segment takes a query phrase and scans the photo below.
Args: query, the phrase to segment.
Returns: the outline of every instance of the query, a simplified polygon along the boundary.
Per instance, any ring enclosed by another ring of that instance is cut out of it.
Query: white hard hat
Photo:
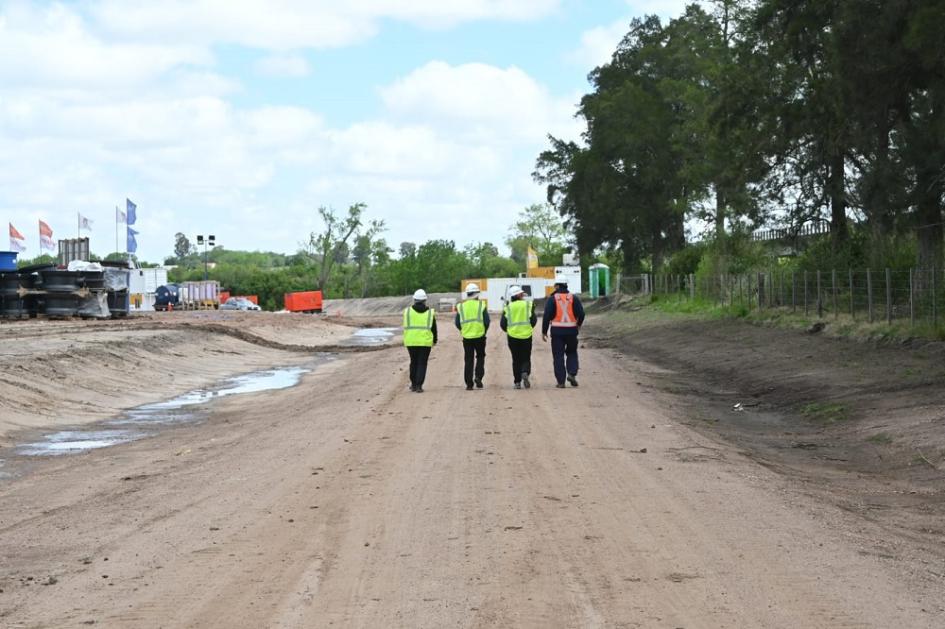
[[[521,294],[525,292],[520,286],[515,285],[510,287],[509,291],[509,295],[511,296],[515,296]]]
[[[467,295],[481,292],[479,286],[475,283],[469,283],[466,287],[465,292]]]
[[[427,295],[424,289],[417,289],[413,295],[413,299],[416,301],[427,301]]]

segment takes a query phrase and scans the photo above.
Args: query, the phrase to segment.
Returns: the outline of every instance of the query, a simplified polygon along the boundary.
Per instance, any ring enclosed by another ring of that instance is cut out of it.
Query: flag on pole
[[[41,250],[45,249],[55,251],[57,247],[53,239],[53,232],[49,225],[43,221],[39,219],[40,245]]]
[[[529,245],[527,249],[527,269],[531,269],[538,268],[539,264],[538,255],[536,251]]]
[[[17,252],[22,252],[26,250],[26,247],[24,243],[25,238],[10,222],[9,227],[9,231],[10,251]]]
[[[136,222],[136,204],[126,198],[126,225],[134,225]]]
[[[126,251],[129,253],[135,253],[137,248],[137,242],[135,236],[140,233],[129,226],[127,229],[127,244]]]
[[[92,227],[92,220],[86,217],[83,217],[80,212],[78,214],[79,222],[79,226],[80,230],[83,229],[91,231]]]
[[[126,221],[126,214],[123,212],[116,206],[116,222],[119,223],[125,223]]]

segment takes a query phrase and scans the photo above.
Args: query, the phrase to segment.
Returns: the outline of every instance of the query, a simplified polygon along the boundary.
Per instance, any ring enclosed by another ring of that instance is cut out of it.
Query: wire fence
[[[906,271],[874,270],[787,271],[777,269],[765,272],[713,276],[709,277],[691,275],[651,274],[621,277],[618,288],[623,293],[673,297],[753,310],[778,310],[824,318],[844,316],[868,322],[901,322],[938,324],[945,313],[945,271],[916,269]]]

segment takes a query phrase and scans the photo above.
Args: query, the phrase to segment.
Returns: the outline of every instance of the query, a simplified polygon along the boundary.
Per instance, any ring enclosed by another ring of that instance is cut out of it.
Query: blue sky
[[[328,0],[168,0],[158,3],[130,0],[48,3],[0,0],[0,215],[27,236],[27,257],[38,254],[37,220],[49,222],[56,238],[75,236],[77,211],[93,220],[92,250],[103,255],[115,249],[114,207],[129,197],[139,205],[139,256],[157,262],[172,251],[174,233],[214,233],[225,248],[293,252],[320,225],[315,208],[328,204],[341,212],[353,201],[367,202],[369,218],[384,219],[390,244],[441,238],[465,244],[484,240],[502,244],[519,209],[544,197],[529,175],[548,134],[577,139],[582,127],[573,119],[574,105],[587,88],[586,73],[606,59],[633,16],[653,11],[665,17],[680,14],[685,3],[677,0],[410,0],[361,0],[342,4]]]

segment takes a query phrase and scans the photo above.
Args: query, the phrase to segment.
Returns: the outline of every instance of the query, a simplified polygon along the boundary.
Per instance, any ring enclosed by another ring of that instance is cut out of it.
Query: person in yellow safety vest
[[[427,305],[427,295],[423,289],[419,289],[413,294],[414,304],[405,309],[403,315],[403,336],[404,344],[408,351],[410,358],[409,374],[410,378],[410,391],[419,393],[423,392],[428,360],[433,346],[437,343],[437,330],[435,313]]]
[[[490,323],[490,319],[485,302],[479,299],[480,290],[477,284],[469,283],[465,290],[466,299],[456,306],[456,313],[454,321],[456,327],[461,333],[464,351],[464,377],[467,390],[472,390],[474,385],[481,390],[484,386],[486,337]]]
[[[507,332],[507,339],[512,358],[512,369],[515,389],[530,388],[530,373],[533,329],[537,322],[537,318],[532,301],[526,299],[526,292],[520,286],[513,286],[510,290],[510,301],[506,306],[500,321],[500,327]]]

